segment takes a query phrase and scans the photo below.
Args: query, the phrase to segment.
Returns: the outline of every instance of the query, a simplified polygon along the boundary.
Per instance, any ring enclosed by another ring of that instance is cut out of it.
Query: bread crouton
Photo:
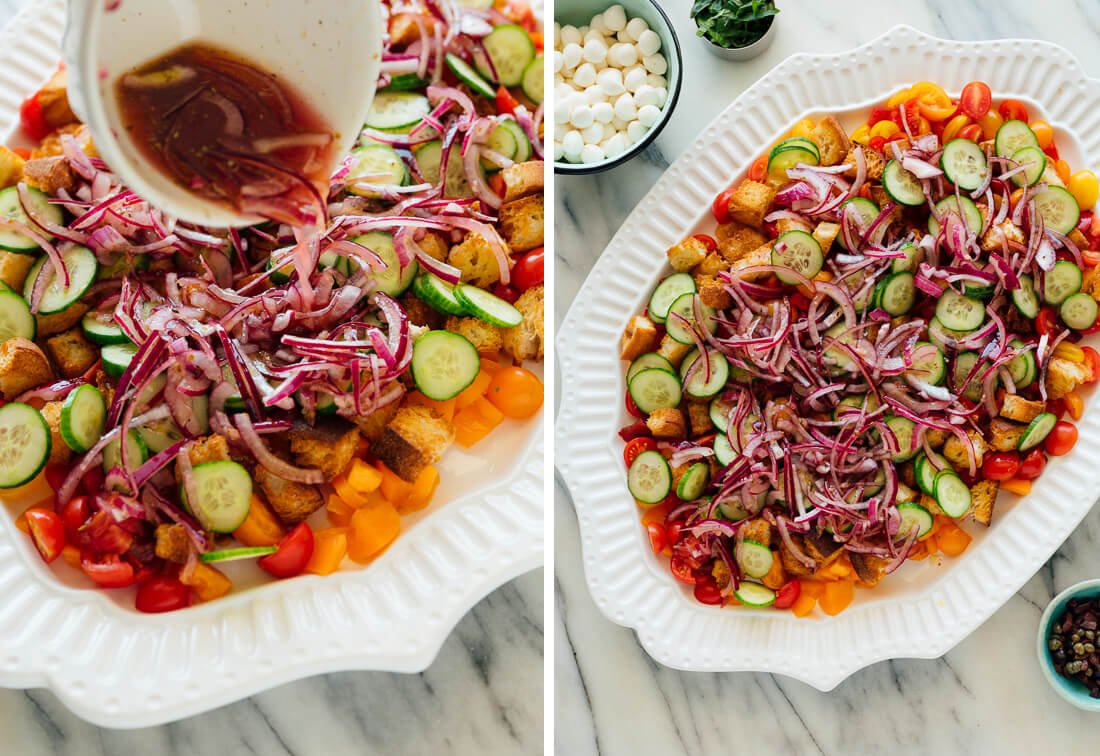
[[[523,323],[503,331],[503,350],[521,362],[529,360],[542,360],[544,353],[544,286],[540,285],[526,290],[513,305],[524,315]]]
[[[5,251],[0,251],[0,280],[16,292],[22,292],[29,270],[35,263],[37,258],[35,256]]]
[[[970,487],[972,504],[971,515],[976,522],[987,526],[991,524],[995,502],[999,488],[999,482],[990,480],[983,480]]]
[[[770,524],[762,518],[758,518],[749,521],[740,527],[745,540],[750,540],[770,548],[772,542],[772,528]]]
[[[781,218],[775,221],[775,227],[777,235],[781,235],[789,231],[798,231],[811,232],[811,225],[807,222],[800,220],[789,218]]]
[[[657,353],[669,360],[677,368],[686,355],[693,347],[689,344],[683,344],[673,339],[667,333],[662,336]]]
[[[461,335],[473,344],[480,354],[490,354],[498,352],[503,348],[503,329],[473,317],[452,317],[447,318],[445,325],[445,330]]]
[[[504,201],[507,202],[536,192],[541,193],[544,186],[544,176],[545,170],[543,161],[530,161],[521,163],[516,163],[502,170],[500,174],[504,182],[505,190]]]
[[[701,303],[720,310],[730,308],[733,304],[733,299],[726,287],[726,282],[716,275],[696,276],[696,282]]]
[[[894,207],[890,214],[884,222],[888,225],[901,220],[903,213],[903,208],[900,204],[895,202],[885,189],[881,185],[877,184],[872,186],[870,190],[871,198],[880,208],[885,208],[888,203],[893,203]]]
[[[198,465],[210,462],[227,460],[231,459],[227,438],[219,434],[211,434],[204,437],[199,438],[192,442],[188,451],[188,457],[192,466]]]
[[[170,562],[181,564],[187,562],[191,548],[191,542],[186,529],[183,525],[163,523],[157,526],[155,533],[155,552],[156,556]]]
[[[433,35],[435,26],[439,23],[435,17],[424,13],[396,13],[389,19],[389,30],[390,46],[394,49],[400,49],[422,39],[422,32],[429,40]]]
[[[500,281],[500,265],[494,252],[488,241],[479,235],[471,233],[461,242],[451,247],[448,256],[447,262],[461,271],[461,280],[466,283],[470,283],[481,288],[488,288]]]
[[[944,457],[958,470],[969,470],[969,454],[965,443],[956,435],[952,433],[944,444],[942,452]],[[983,463],[985,452],[989,449],[982,435],[976,431],[969,431],[965,434],[973,446],[976,466],[980,468]]]
[[[383,435],[386,427],[396,415],[401,405],[401,401],[395,401],[367,414],[355,416],[351,418],[359,429],[362,436],[370,441],[376,441]]]
[[[930,448],[935,449],[940,449],[944,444],[949,436],[949,432],[937,429],[926,427],[923,432],[923,439],[926,440]]]
[[[770,208],[776,193],[774,188],[764,183],[745,179],[737,188],[731,197],[729,203],[729,215],[734,220],[757,229],[761,228],[764,217]]]
[[[1055,357],[1049,362],[1046,383],[1049,399],[1059,399],[1070,393],[1080,384],[1088,382],[1092,378],[1089,367],[1063,358]]]
[[[414,325],[434,330],[442,328],[446,318],[444,314],[439,312],[417,297],[411,292],[407,292],[398,299],[403,308],[410,323]]]
[[[90,131],[87,126],[81,123],[75,122],[60,127],[43,138],[31,151],[30,159],[36,159],[44,157],[55,157],[64,154],[61,142],[61,137],[67,135],[72,136],[83,150],[89,157],[95,157],[99,155],[92,141]]]
[[[730,270],[738,275],[744,281],[756,281],[768,277],[771,273],[763,270],[751,271],[745,271],[745,269],[756,266],[771,265],[772,246],[770,242],[760,246],[748,255],[740,259],[731,265]]]
[[[826,222],[819,222],[812,233],[813,238],[817,241],[821,248],[823,254],[827,255],[831,248],[841,229],[840,225],[836,223]]]
[[[904,483],[899,482],[896,497],[896,503],[904,503],[916,501],[917,496],[917,492],[912,488]]]
[[[449,244],[442,234],[431,230],[427,230],[422,238],[418,239],[417,243],[422,250],[431,257],[442,262],[446,260],[449,248]]]
[[[714,275],[723,270],[727,270],[729,266],[728,261],[721,256],[718,252],[711,252],[706,255],[693,272],[696,277],[703,275]]]
[[[255,480],[263,492],[271,508],[283,523],[289,526],[303,521],[324,504],[324,499],[320,487],[289,481],[275,475],[262,466],[258,466],[255,471]]]
[[[511,249],[516,252],[525,252],[543,245],[544,241],[544,198],[540,193],[504,203],[499,209],[498,214],[502,234]]]
[[[64,125],[71,124],[78,120],[69,103],[67,92],[68,75],[67,69],[61,68],[54,73],[38,92],[37,99],[43,122],[51,129],[55,129]]]
[[[875,586],[886,574],[886,568],[889,564],[886,559],[869,554],[850,553],[850,560],[853,568],[860,582],[867,586]]]
[[[699,240],[691,235],[673,246],[667,249],[666,253],[671,266],[675,271],[682,272],[689,271],[703,261],[708,252],[707,247]]]
[[[943,511],[934,497],[922,493],[918,500],[918,504],[929,511],[932,515],[944,515]]]
[[[773,590],[778,590],[787,582],[788,578],[786,571],[783,567],[782,560],[773,558],[768,572],[761,578],[761,582],[767,587]]]
[[[653,411],[646,420],[646,425],[654,437],[660,439],[684,439],[687,434],[686,422],[683,414],[678,408],[664,408]]]
[[[867,180],[880,181],[886,162],[883,154],[872,148],[865,146],[853,145],[842,162],[851,166],[844,175],[850,179],[854,179],[857,174],[857,164],[855,153],[857,146],[862,150],[867,169]]]
[[[1023,423],[1029,423],[1040,414],[1045,411],[1046,404],[1041,401],[1032,401],[1015,394],[1005,394],[999,413],[1003,418]]]
[[[839,164],[847,154],[851,146],[847,132],[832,115],[822,118],[811,134],[811,139],[818,147],[820,155],[820,166],[830,166]]]
[[[59,312],[46,315],[35,314],[37,335],[40,338],[56,334],[70,329],[77,325],[89,309],[89,305],[81,301],[74,303],[67,308]]]
[[[76,182],[75,175],[68,161],[63,156],[27,160],[23,167],[23,178],[27,185],[38,189],[47,194],[55,194],[61,189],[70,190],[74,187]]]
[[[1022,229],[1007,218],[999,224],[991,226],[981,237],[980,246],[983,251],[994,251],[1000,253],[1003,246],[1002,242],[1008,241],[1025,244],[1025,239]]]
[[[1083,273],[1082,285],[1081,290],[1089,294],[1098,301],[1100,301],[1100,266],[1086,268]],[[0,270],[0,278],[2,278],[2,270]]]
[[[793,576],[800,577],[812,575],[816,568],[816,562],[814,567],[810,567],[802,562],[789,550],[784,542],[780,541],[778,545],[778,553],[784,569],[787,573]],[[799,534],[791,532],[790,537],[795,546],[805,554],[804,541],[803,537]]]
[[[710,417],[709,406],[708,402],[691,401],[686,402],[688,422],[691,437],[695,437],[704,435],[713,431],[714,427]]]
[[[50,453],[47,460],[47,464],[64,464],[69,462],[72,455],[70,447],[66,444],[60,430],[62,401],[46,402],[40,412],[50,429],[51,441]]]
[[[629,320],[620,342],[620,359],[630,361],[636,359],[643,354],[654,351],[658,344],[658,338],[656,326],[649,318],[643,315],[635,315]]]
[[[421,406],[404,406],[399,409],[379,439],[373,443],[371,450],[378,459],[403,480],[414,482],[421,471],[439,460],[446,449],[454,440],[454,427],[452,423],[433,414],[429,408]]]
[[[46,349],[62,376],[66,378],[75,378],[87,371],[96,361],[99,357],[99,353],[95,346],[84,337],[80,329],[74,328],[48,338],[46,342]]]
[[[25,162],[24,158],[7,147],[0,146],[0,188],[4,188],[16,185],[23,177],[23,169]]]
[[[53,380],[54,375],[46,356],[38,346],[29,340],[17,337],[0,343],[0,398],[10,401],[25,391]]]
[[[296,423],[288,433],[291,451],[296,464],[301,467],[319,469],[324,475],[326,480],[330,480],[344,471],[351,462],[360,441],[360,434],[357,427],[340,418],[328,418],[320,420],[313,426],[303,423]]]
[[[1086,250],[1090,248],[1090,244],[1088,238],[1077,228],[1073,228],[1068,235],[1067,233],[1067,238],[1080,250]]]
[[[1026,427],[995,417],[990,424],[990,446],[997,451],[1013,451],[1017,449],[1021,438]]]
[[[767,242],[768,238],[761,231],[742,224],[727,224],[735,227],[728,232],[725,238],[718,239],[718,254],[728,263],[732,263],[744,257],[761,245]]]

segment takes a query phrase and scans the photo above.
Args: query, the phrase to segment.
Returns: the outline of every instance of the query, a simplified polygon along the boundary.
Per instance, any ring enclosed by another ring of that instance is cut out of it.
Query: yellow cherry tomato
[[[1094,173],[1089,170],[1081,170],[1071,175],[1070,179],[1067,183],[1067,187],[1077,201],[1082,210],[1091,209],[1096,203],[1100,194],[1100,183]]]
[[[918,106],[922,115],[930,121],[941,121],[950,117],[956,110],[956,106],[941,87],[931,82],[919,82],[909,89],[910,97],[915,97],[918,101]]]
[[[791,137],[797,137],[810,138],[816,126],[813,120],[809,119],[803,119],[794,126],[791,131]]]
[[[970,123],[970,117],[965,115],[960,114],[948,121],[944,128],[941,140],[945,143],[957,137],[959,131]]]
[[[899,92],[888,99],[886,104],[888,108],[895,109],[912,97],[910,88]]]
[[[863,124],[854,131],[850,137],[852,141],[865,145],[870,141],[870,130],[867,124]]]
[[[1003,124],[1004,120],[997,111],[992,109],[977,122],[981,126],[983,134],[983,138],[987,140],[994,139],[998,129]]]
[[[870,128],[870,137],[880,137],[884,139],[888,139],[892,136],[900,131],[899,126],[891,120],[880,121]]]
[[[1058,176],[1064,184],[1069,185],[1071,178],[1071,170],[1069,164],[1064,160],[1057,160],[1054,167]]]
[[[1029,124],[1037,139],[1040,149],[1047,149],[1053,142],[1054,135],[1053,130],[1049,123],[1041,120],[1033,121]]]

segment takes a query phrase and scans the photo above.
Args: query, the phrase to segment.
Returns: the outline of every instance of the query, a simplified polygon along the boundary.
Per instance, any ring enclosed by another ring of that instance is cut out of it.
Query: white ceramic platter
[[[676,161],[630,215],[595,266],[558,332],[562,400],[556,434],[556,464],[573,496],[579,518],[587,580],[599,608],[614,622],[635,629],[643,646],[660,663],[687,670],[776,672],[829,691],[856,670],[883,659],[906,657],[933,658],[942,655],[980,625],[1036,572],[1093,506],[1100,481],[1100,413],[1090,406],[1079,425],[1080,438],[1072,454],[1052,460],[1031,494],[1023,499],[1001,493],[994,522],[959,559],[909,563],[871,591],[858,591],[854,604],[835,618],[819,613],[803,620],[785,611],[709,607],[696,603],[652,553],[627,487],[617,430],[629,422],[623,404],[625,367],[618,359],[620,337],[629,315],[641,311],[656,281],[668,272],[665,250],[689,234],[714,228],[709,209],[714,196],[743,174],[753,159],[801,118],[835,113],[850,126],[865,118],[870,106],[915,81],[932,80],[956,95],[968,80],[988,81],[996,99],[1019,98],[1054,125],[1061,153],[1073,166],[1095,168],[1100,160],[1100,80],[1088,79],[1070,53],[1048,42],[1014,40],[983,42],[944,41],[902,25],[853,51],[827,55],[795,55],[779,65],[736,99]]]
[[[343,571],[327,577],[308,576],[274,583],[262,581],[254,566],[232,573],[240,589],[227,598],[168,615],[142,615],[134,610],[132,593],[89,589],[87,580],[62,563],[46,566],[14,524],[14,515],[37,499],[32,493],[0,503],[0,615],[0,687],[47,687],[82,718],[110,727],[144,727],[199,713],[294,679],[336,670],[363,669],[417,672],[427,667],[459,619],[479,600],[506,581],[543,563],[543,421],[524,422],[508,421],[470,451],[453,446],[440,465],[442,481],[431,508],[402,519],[403,533],[383,555],[363,568],[348,562]],[[0,34],[0,134],[9,135],[16,126],[20,101],[46,80],[60,61],[59,45],[65,23],[64,0],[33,2]]]

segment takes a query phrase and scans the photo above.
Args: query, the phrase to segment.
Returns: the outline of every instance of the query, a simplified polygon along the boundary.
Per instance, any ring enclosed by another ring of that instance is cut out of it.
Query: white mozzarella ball
[[[658,53],[653,55],[643,57],[642,62],[646,69],[651,73],[658,75],[662,75],[666,73],[667,69],[667,62],[662,54]]]
[[[578,66],[573,76],[574,83],[582,88],[586,88],[596,83],[596,71],[592,64],[585,62]]]
[[[647,75],[646,83],[658,89],[666,89],[666,98],[667,96],[667,79],[662,75],[661,75],[651,73]]]
[[[604,151],[600,146],[591,144],[585,144],[581,151],[580,157],[582,162],[588,164],[602,162],[606,158]]]
[[[554,73],[560,73],[564,66],[564,62],[562,52],[556,49],[553,53],[552,64]]]
[[[586,144],[599,144],[604,140],[606,131],[604,125],[599,123],[595,123],[582,130],[581,135]]]
[[[640,121],[636,120],[630,123],[627,127],[626,132],[632,143],[636,143],[642,140],[648,131],[648,127],[643,124]]]
[[[561,24],[555,21],[553,27],[553,31],[554,45],[556,49],[560,45],[561,39],[561,31],[562,27]]]
[[[628,93],[624,93],[614,102],[614,110],[617,117],[625,121],[629,121],[636,117],[636,109],[633,100],[632,95]]]
[[[586,44],[591,41],[597,41],[606,43],[606,36],[598,30],[593,29],[586,32],[583,38],[582,45]]]
[[[614,118],[614,109],[610,102],[605,101],[592,105],[594,120],[600,123],[607,124],[611,123]]]
[[[659,106],[662,104],[658,97],[657,90],[645,83],[633,93],[634,102],[636,107],[640,108],[646,106]]]
[[[559,39],[562,46],[570,44],[579,44],[583,37],[578,28],[572,25],[565,25],[560,28]]]
[[[557,97],[554,103],[554,122],[558,124],[563,124],[569,122],[570,112],[569,103],[567,98]]]
[[[631,122],[620,118],[617,116],[612,119],[611,125],[612,129],[617,132],[625,132]]]
[[[583,45],[583,43],[591,28],[587,25],[583,25],[578,27],[578,31],[581,37],[581,39],[578,43]]]
[[[668,90],[664,86],[656,87],[658,99],[658,103],[662,108],[667,101],[668,97]]]
[[[564,155],[564,148],[561,142],[555,140],[553,144],[553,159],[557,161],[562,159]]]
[[[570,115],[577,108],[588,103],[584,95],[583,91],[575,91],[568,95],[565,99],[569,109]]]
[[[562,56],[563,68],[570,70],[574,69],[581,63],[583,56],[583,49],[578,43],[570,42],[564,45],[561,54]]]
[[[602,14],[597,15],[592,17],[589,25],[590,30],[597,31],[602,35],[606,36],[612,31],[606,24]]]
[[[597,104],[603,103],[607,103],[608,97],[598,85],[594,85],[585,89],[584,93],[587,104],[594,108]]]
[[[638,50],[633,44],[621,43],[616,43],[611,46],[608,56],[609,63],[620,68],[626,68],[635,65],[638,59]]]
[[[615,38],[619,43],[630,44],[634,44],[636,41],[629,31],[624,29],[615,33]]]
[[[643,56],[652,56],[658,53],[661,48],[661,40],[659,35],[651,29],[647,29],[638,36],[637,43],[638,49]]]
[[[625,10],[622,5],[615,4],[611,6],[602,14],[604,23],[609,30],[616,32],[622,31],[627,25],[627,19]]]
[[[580,131],[574,129],[566,131],[562,138],[562,144],[563,150],[566,155],[579,155],[584,144]]]
[[[605,155],[609,158],[613,158],[618,156],[624,152],[627,146],[625,134],[620,133],[616,133],[604,141],[601,145],[605,152]]]
[[[647,127],[653,126],[660,118],[661,114],[661,110],[655,106],[651,105],[646,105],[637,110],[637,121]]]
[[[591,125],[594,121],[592,109],[588,104],[584,104],[572,109],[570,116],[570,123],[578,129],[584,129]]]
[[[643,32],[650,29],[647,23],[644,19],[638,17],[630,19],[626,25],[625,30],[630,34],[632,41],[638,40]]]
[[[603,93],[610,97],[622,94],[625,90],[621,69],[613,68],[606,68],[597,74],[597,85]]]
[[[647,75],[643,66],[635,65],[626,70],[623,75],[624,85],[627,91],[635,92],[647,82]]]
[[[585,61],[593,64],[602,63],[607,60],[608,48],[602,38],[600,39],[591,39],[586,42],[583,49],[583,57]]]

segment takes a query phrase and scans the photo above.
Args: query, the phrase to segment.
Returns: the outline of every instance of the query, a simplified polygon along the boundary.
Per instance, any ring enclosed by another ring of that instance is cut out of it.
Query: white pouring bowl
[[[298,93],[333,130],[335,144],[331,159],[340,160],[357,138],[374,96],[380,64],[382,29],[379,0],[250,0],[246,3],[223,0],[121,0],[113,10],[105,0],[70,0],[63,49],[69,76],[69,99],[74,112],[89,127],[95,145],[107,164],[138,194],[166,212],[190,222],[217,227],[241,226],[257,221],[184,189],[145,157],[122,124],[115,83],[124,73],[189,41],[199,40],[235,53],[269,70]]]

